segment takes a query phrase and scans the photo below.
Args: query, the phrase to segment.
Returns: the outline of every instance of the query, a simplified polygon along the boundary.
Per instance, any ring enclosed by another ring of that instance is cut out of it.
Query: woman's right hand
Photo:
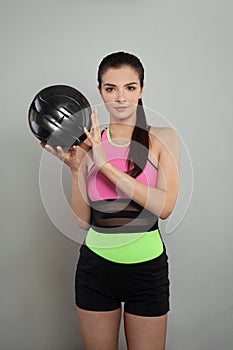
[[[75,171],[79,169],[83,160],[87,154],[87,152],[91,149],[91,145],[88,139],[87,139],[78,146],[73,146],[68,149],[68,152],[65,152],[59,145],[56,150],[51,146],[41,141],[40,144],[42,147],[51,153],[55,156],[56,156],[66,164],[72,170],[70,171]]]

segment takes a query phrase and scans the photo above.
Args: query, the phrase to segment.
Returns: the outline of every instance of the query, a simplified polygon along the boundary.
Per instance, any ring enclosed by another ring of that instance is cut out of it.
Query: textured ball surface
[[[89,103],[85,96],[78,90],[72,87],[64,85],[53,85],[45,88],[36,94],[29,108],[28,115],[29,125],[32,132],[39,140],[49,144],[54,147],[58,146],[65,147],[70,147],[73,145],[78,145],[86,139],[86,135],[83,130],[84,126],[89,130],[91,129],[91,108]]]

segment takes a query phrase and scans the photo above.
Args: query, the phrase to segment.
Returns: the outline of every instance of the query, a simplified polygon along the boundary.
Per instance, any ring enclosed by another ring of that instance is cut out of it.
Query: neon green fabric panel
[[[92,228],[90,228],[87,233],[85,243],[88,247],[90,249],[97,254],[111,261],[121,263],[134,263],[146,261],[157,257],[162,254],[163,250],[163,242],[159,230],[157,229],[153,231],[136,233],[117,233],[111,234],[101,233],[96,231]]]

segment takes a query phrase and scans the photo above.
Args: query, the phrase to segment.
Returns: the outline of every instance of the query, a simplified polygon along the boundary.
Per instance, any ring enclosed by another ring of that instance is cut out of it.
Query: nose
[[[122,102],[126,101],[126,99],[123,92],[119,90],[116,95],[116,101],[118,102]]]

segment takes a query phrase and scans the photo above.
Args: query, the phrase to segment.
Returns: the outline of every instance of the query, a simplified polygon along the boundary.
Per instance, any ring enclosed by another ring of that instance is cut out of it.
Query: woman
[[[72,193],[71,206],[77,220],[79,227],[88,231],[85,241],[81,246],[75,279],[76,305],[82,339],[86,350],[117,350],[121,315],[121,302],[124,302],[124,327],[128,350],[160,350],[165,349],[167,322],[167,314],[170,309],[169,296],[168,259],[165,246],[158,228],[158,218],[166,219],[171,213],[175,205],[179,188],[179,139],[175,130],[166,127],[162,128],[148,125],[142,103],[142,97],[144,86],[144,69],[139,59],[130,53],[116,52],[105,57],[100,64],[98,71],[98,87],[100,94],[109,113],[110,121],[107,127],[101,130],[96,109],[92,114],[92,134],[85,129],[87,139],[79,147],[72,147],[67,154],[59,146],[56,151],[48,145],[41,145],[65,162],[71,168],[72,182]]]

